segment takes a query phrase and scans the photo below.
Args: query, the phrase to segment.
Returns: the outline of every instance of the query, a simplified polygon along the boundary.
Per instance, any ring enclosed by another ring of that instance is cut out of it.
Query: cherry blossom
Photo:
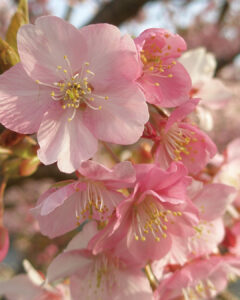
[[[189,172],[195,174],[202,170],[209,160],[211,158],[216,154],[216,147],[212,140],[194,124],[185,119],[195,108],[198,103],[198,99],[190,99],[187,103],[183,104],[174,110],[168,119],[156,113],[152,118],[156,129],[155,144],[154,148],[155,160],[162,168],[167,168],[172,161],[181,161],[188,168]]]
[[[111,252],[104,252],[97,255],[93,255],[91,250],[87,249],[86,246],[88,241],[97,231],[96,225],[93,221],[85,225],[83,231],[74,237],[65,250],[65,251],[53,260],[49,267],[47,276],[48,282],[53,282],[58,279],[68,277],[70,276],[70,283],[71,295],[73,300],[88,299],[121,300],[121,299],[132,300],[153,300],[153,295],[148,281],[141,269],[128,267],[127,262],[113,256]]]
[[[67,285],[59,284],[55,287],[48,284],[44,284],[44,280],[42,276],[35,270],[27,260],[24,260],[23,264],[25,271],[26,269],[27,274],[22,274],[18,275],[7,281],[0,281],[0,295],[6,296],[8,300],[53,300],[71,300],[70,295],[69,287]]]
[[[18,35],[18,52],[22,61],[0,76],[0,120],[3,125],[12,130],[26,134],[37,133],[38,142],[40,146],[38,153],[40,160],[45,164],[50,164],[57,161],[60,170],[69,173],[79,168],[81,162],[91,158],[97,150],[97,143],[98,139],[117,144],[131,144],[136,142],[140,137],[148,117],[148,111],[145,99],[135,80],[139,76],[140,70],[135,44],[128,34],[122,37],[119,30],[112,25],[104,24],[90,25],[79,30],[59,18],[51,16],[37,18],[35,25],[25,25],[20,28]]]
[[[155,300],[175,300],[182,299],[186,300],[193,299],[211,299],[226,288],[228,281],[236,278],[240,273],[240,264],[239,257],[229,256],[222,257],[220,256],[213,256],[208,259],[198,259],[187,264],[178,270],[161,282],[155,294]]]
[[[54,185],[39,198],[37,205],[32,211],[39,223],[41,232],[46,235],[52,238],[63,234],[75,228],[87,219],[93,219],[103,221],[107,219],[112,213],[115,208],[126,197],[116,190],[130,186],[135,182],[135,171],[130,162],[123,162],[114,166],[112,170],[105,167],[93,161],[88,161],[82,163],[78,171],[82,174],[77,181],[72,180],[64,182],[60,182]]]
[[[213,127],[213,119],[211,114],[211,110],[216,110],[224,107],[231,98],[232,94],[230,90],[224,85],[220,79],[213,78],[216,67],[216,60],[213,54],[206,52],[206,49],[201,47],[185,52],[179,59],[179,60],[187,70],[191,76],[192,82],[191,96],[194,96],[202,99],[199,105],[196,109],[196,113],[198,117],[199,121],[199,126],[206,130],[211,130]]]
[[[191,80],[185,68],[176,60],[186,48],[185,42],[179,35],[170,33],[164,29],[150,28],[141,33],[139,37],[135,38],[135,42],[138,50],[142,67],[142,74],[138,81],[146,96],[148,102],[154,104],[158,104],[162,107],[174,107],[179,105],[188,100],[191,87]]]
[[[194,234],[194,226],[198,224],[198,209],[187,199],[186,188],[189,183],[189,179],[186,175],[187,171],[181,163],[173,163],[168,170],[165,171],[153,164],[144,164],[136,165],[137,179],[133,193],[125,200],[118,205],[115,213],[110,220],[108,225],[102,230],[90,241],[89,246],[93,248],[94,253],[98,253],[106,249],[110,249],[116,247],[116,243],[123,241],[131,254],[141,261],[145,261],[159,259],[165,256],[171,250],[172,236],[178,236],[182,237],[189,236]]]

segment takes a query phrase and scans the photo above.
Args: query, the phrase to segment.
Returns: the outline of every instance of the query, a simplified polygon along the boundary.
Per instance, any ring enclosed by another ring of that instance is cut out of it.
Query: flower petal
[[[44,114],[51,102],[50,93],[45,89],[41,87],[26,74],[21,63],[19,63],[3,74],[0,78],[0,121],[3,125],[12,130],[18,132],[25,134],[30,134],[35,132],[38,130]]]
[[[128,35],[122,36],[120,30],[115,26],[108,24],[95,24],[93,25],[85,26],[79,30],[86,38],[87,46],[88,44],[87,60],[90,64],[89,68],[95,75],[91,80],[91,84],[94,88],[96,90],[104,92],[105,90],[113,85],[118,85],[120,81],[128,79],[133,80],[137,78],[140,74],[140,68],[136,49],[133,39]]]
[[[68,173],[70,173],[79,168],[81,162],[91,158],[97,150],[97,140],[84,125],[81,119],[81,112],[77,110],[75,117],[72,121],[68,122],[69,114],[61,109],[61,105],[53,110],[48,111],[43,120],[38,133],[38,140],[40,147],[38,151],[38,155],[41,161],[45,164],[50,164],[58,160],[58,166],[61,171]]]
[[[25,25],[20,28],[18,34],[18,51],[25,70],[33,78],[46,83],[50,81],[51,83],[55,82],[58,77],[59,79],[59,74],[57,70],[57,66],[61,65],[62,67],[67,69],[68,65],[63,56],[67,56],[70,63],[76,70],[72,71],[77,71],[83,63],[86,51],[86,43],[79,30],[62,19],[54,16],[44,16],[37,19],[35,25]]]
[[[84,122],[91,132],[93,132],[96,137],[104,141],[123,145],[132,144],[138,140],[142,134],[144,126],[148,119],[148,109],[143,95],[137,86],[133,83],[127,83],[123,84],[119,83],[119,85],[112,88],[107,91],[108,100],[102,100],[98,102],[102,109],[98,110],[87,109],[83,114],[84,118]]]

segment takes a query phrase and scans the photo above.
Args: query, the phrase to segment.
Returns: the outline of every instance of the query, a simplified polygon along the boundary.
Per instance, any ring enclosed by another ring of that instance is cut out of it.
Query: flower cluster
[[[0,76],[0,122],[9,129],[25,135],[35,133],[39,147],[37,153],[39,159],[45,166],[56,162],[59,170],[66,173],[75,172],[77,178],[55,183],[40,198],[31,212],[38,222],[41,233],[51,238],[60,236],[77,228],[81,229],[62,252],[50,263],[45,280],[25,261],[24,265],[28,275],[20,275],[8,281],[0,283],[0,293],[11,299],[28,299],[145,300],[212,299],[225,288],[229,280],[240,274],[239,190],[239,168],[238,139],[229,145],[224,155],[214,159],[217,149],[214,143],[202,129],[202,116],[207,107],[219,107],[224,105],[231,94],[224,87],[225,93],[219,100],[213,92],[223,85],[210,77],[202,66],[208,59],[203,49],[182,55],[186,48],[185,42],[180,36],[161,29],[148,29],[133,40],[129,35],[122,36],[117,28],[108,24],[91,25],[78,29],[55,16],[39,17],[33,25],[25,25],[20,28],[17,39],[20,62]],[[104,145],[115,161],[111,166],[105,165],[97,160],[98,145]],[[138,155],[130,155],[127,160],[123,160],[123,147],[118,146],[118,157],[107,143],[119,145],[134,145]],[[1,224],[0,258],[4,256],[8,241],[4,243],[5,229]],[[145,156],[141,149],[141,141],[145,143]],[[214,84],[214,90],[208,91],[208,84]],[[203,105],[201,98],[208,94]],[[191,74],[191,66],[195,73]]]

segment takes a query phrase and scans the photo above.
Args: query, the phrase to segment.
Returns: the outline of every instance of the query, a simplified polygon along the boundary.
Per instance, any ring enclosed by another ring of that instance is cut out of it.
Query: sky
[[[145,5],[146,18],[142,23],[134,21],[128,22],[128,24],[125,24],[119,27],[123,33],[129,33],[135,35],[137,35],[144,30],[151,27],[163,27],[171,31],[175,30],[173,24],[170,20],[165,8],[160,2],[150,2]],[[97,8],[97,3],[93,0],[87,0],[76,5],[72,16],[70,22],[77,27],[83,26],[96,12]],[[197,0],[187,5],[183,12],[181,11],[174,22],[182,26],[186,27],[190,24],[192,20],[206,5],[210,1],[206,0]],[[53,14],[60,17],[63,17],[66,10],[66,0],[49,0],[49,7]],[[168,7],[172,10],[175,11],[179,9],[177,5]]]

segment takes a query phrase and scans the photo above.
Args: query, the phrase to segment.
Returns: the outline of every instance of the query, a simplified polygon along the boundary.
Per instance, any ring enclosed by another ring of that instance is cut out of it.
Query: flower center
[[[94,299],[100,300],[101,299],[105,299],[104,295],[105,296],[111,294],[113,289],[117,284],[116,271],[120,268],[120,264],[119,259],[102,254],[93,259],[92,265],[89,269],[88,274],[85,274],[88,279],[89,284],[85,287],[89,296],[87,299],[93,299],[92,296],[94,293]]]
[[[182,288],[182,292],[184,299],[185,300],[191,300],[208,299],[209,297],[213,298],[216,294],[216,289],[214,285],[210,279],[205,279],[207,280],[199,280],[194,286],[185,288]]]
[[[143,68],[144,72],[145,73],[154,78],[157,80],[159,78],[172,78],[173,74],[168,72],[170,69],[176,65],[176,61],[172,60],[170,63],[168,57],[170,55],[169,50],[171,50],[171,45],[164,45],[164,47],[162,47],[162,41],[159,41],[157,37],[156,36],[152,36],[149,40],[147,40],[141,52],[140,53],[140,57],[143,64]],[[154,85],[156,86],[160,86],[159,82],[155,82]]]
[[[76,202],[75,211],[78,226],[83,220],[88,218],[91,219],[93,218],[100,221],[104,221],[117,205],[112,197],[108,197],[107,190],[104,185],[99,182],[88,181],[86,190],[80,192],[81,194],[79,198]]]
[[[183,154],[187,155],[192,154],[196,154],[198,150],[194,149],[193,151],[191,144],[190,146],[190,143],[198,142],[196,137],[194,137],[195,133],[194,131],[190,131],[186,129],[178,127],[175,123],[168,131],[166,134],[163,129],[161,133],[162,133],[163,141],[166,151],[172,160],[177,161],[183,160],[182,156]],[[192,156],[191,160],[194,161],[194,159]]]
[[[178,211],[173,211],[169,209],[165,209],[152,197],[147,196],[138,206],[137,204],[134,208],[133,221],[132,221],[135,240],[139,240],[144,241],[146,240],[146,235],[150,233],[158,243],[161,238],[167,238],[167,230],[168,228],[166,224],[170,221],[170,222],[174,222],[174,218],[183,214]]]
[[[89,69],[89,62],[84,62],[81,68],[80,72],[74,73],[72,70],[70,62],[67,56],[65,54],[64,58],[65,64],[65,68],[59,64],[56,68],[56,71],[62,79],[59,81],[52,84],[47,84],[36,80],[36,83],[53,88],[50,94],[53,100],[60,101],[61,105],[63,109],[71,109],[72,113],[71,117],[68,118],[69,121],[72,121],[76,115],[77,109],[84,109],[88,107],[94,110],[101,110],[103,105],[99,105],[99,100],[108,100],[108,96],[102,96],[94,94],[94,89],[90,82],[95,75],[96,74]]]

